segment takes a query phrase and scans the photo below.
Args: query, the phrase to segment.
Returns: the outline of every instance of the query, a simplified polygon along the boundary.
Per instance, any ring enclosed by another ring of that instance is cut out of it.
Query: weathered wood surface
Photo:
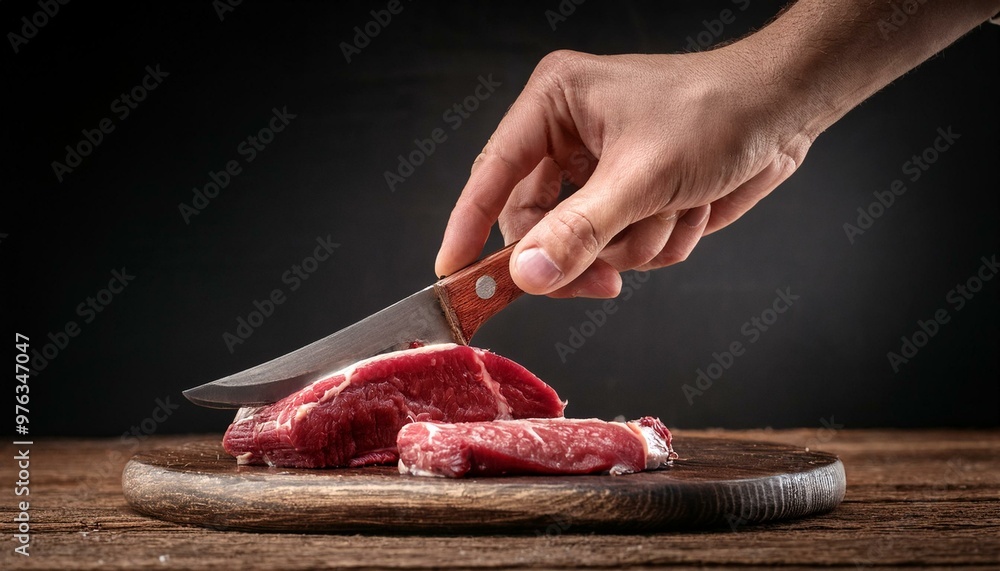
[[[674,440],[680,456],[669,469],[619,476],[537,476],[455,479],[401,476],[395,467],[316,470],[240,466],[223,451],[217,438],[136,454],[123,471],[123,487],[127,502],[138,511],[167,520],[232,530],[300,531],[446,532],[497,531],[517,532],[548,527],[554,520],[568,529],[609,531],[724,526],[732,522],[751,524],[827,512],[843,501],[846,484],[842,463],[833,455],[782,444],[689,436]]]
[[[387,568],[605,568],[621,566],[737,567],[751,568],[838,566],[854,568],[905,566],[994,569],[1000,567],[1000,431],[875,431],[820,428],[786,431],[676,431],[678,435],[702,435],[789,443],[839,454],[846,467],[848,486],[845,502],[831,513],[808,518],[753,526],[742,525],[739,520],[718,531],[623,534],[581,533],[559,521],[515,535],[410,535],[306,534],[225,532],[169,523],[140,515],[126,505],[119,477],[128,457],[140,450],[116,440],[37,439],[32,449],[32,556],[28,558],[13,554],[12,528],[14,497],[9,487],[0,508],[0,526],[7,540],[0,556],[1,569],[132,569],[155,568],[228,569]],[[150,438],[141,445],[146,449],[180,445],[191,437]],[[0,465],[3,481],[15,481],[9,460]],[[10,459],[14,451],[10,445],[3,445],[0,457]]]

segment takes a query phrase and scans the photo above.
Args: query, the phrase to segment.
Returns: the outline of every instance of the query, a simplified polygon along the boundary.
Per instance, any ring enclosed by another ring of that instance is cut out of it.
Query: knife
[[[183,395],[195,404],[213,408],[235,408],[271,403],[356,362],[380,354],[413,347],[415,343],[425,344],[453,342],[466,345],[481,325],[523,293],[514,283],[509,273],[509,259],[513,248],[512,244],[348,327],[285,355],[249,369],[184,391]]]

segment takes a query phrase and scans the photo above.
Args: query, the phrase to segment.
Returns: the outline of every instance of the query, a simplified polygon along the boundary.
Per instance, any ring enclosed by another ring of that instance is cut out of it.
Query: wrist
[[[754,74],[750,80],[754,90],[752,98],[758,103],[758,112],[768,116],[780,135],[787,137],[805,136],[811,141],[833,124],[855,105],[848,96],[850,90],[845,90],[842,73],[825,68],[824,55],[819,50],[799,43],[798,38],[790,37],[780,31],[769,28],[723,48],[729,52],[723,56],[733,60],[744,72]]]
[[[782,47],[764,42],[755,35],[731,44],[699,55],[708,57],[697,66],[708,72],[702,75],[702,93],[718,94],[708,98],[731,102],[729,117],[731,127],[751,137],[746,143],[766,145],[761,150],[786,154],[799,164],[814,139],[841,115],[830,92],[818,89],[808,74],[811,70],[804,60],[785,57]]]
[[[830,3],[825,0],[799,0],[769,25],[758,32],[724,48],[744,63],[744,68],[760,74],[761,97],[781,109],[779,118],[799,133],[813,139],[856,106],[889,83],[910,70],[989,18],[998,9],[998,0],[966,0],[943,3],[922,3],[900,23],[895,4],[875,4],[862,0],[848,0]]]

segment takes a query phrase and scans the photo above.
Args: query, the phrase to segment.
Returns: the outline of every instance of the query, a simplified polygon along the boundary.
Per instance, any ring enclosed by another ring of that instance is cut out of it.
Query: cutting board
[[[531,476],[455,479],[401,476],[394,466],[318,470],[241,466],[221,448],[221,438],[203,439],[179,447],[138,453],[127,464],[122,475],[125,499],[136,511],[169,521],[232,530],[315,532],[461,532],[484,531],[549,534],[590,530],[609,531],[663,528],[735,527],[826,512],[836,507],[844,498],[846,483],[842,462],[834,455],[780,444],[680,436],[673,443],[680,456],[669,469],[621,476]]]

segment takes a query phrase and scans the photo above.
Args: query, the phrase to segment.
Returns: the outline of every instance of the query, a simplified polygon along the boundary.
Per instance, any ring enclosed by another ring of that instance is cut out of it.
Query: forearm
[[[561,51],[543,59],[483,150],[450,219],[436,267],[439,274],[446,275],[475,260],[498,217],[508,242],[519,241],[511,257],[511,276],[522,290],[536,295],[609,297],[620,291],[620,271],[664,267],[685,260],[702,236],[731,224],[791,175],[804,159],[814,138],[857,104],[1000,11],[1000,0],[799,0],[760,32],[716,50],[683,54],[599,56]],[[567,172],[580,189],[557,203],[551,189],[558,189]],[[599,160],[577,165],[573,157],[583,147]]]
[[[780,99],[776,104],[791,111],[784,118],[795,122],[802,133],[812,139],[857,105],[889,83],[918,65],[1000,11],[1000,1],[988,0],[800,0],[764,29],[742,41],[725,48],[759,66]]]

